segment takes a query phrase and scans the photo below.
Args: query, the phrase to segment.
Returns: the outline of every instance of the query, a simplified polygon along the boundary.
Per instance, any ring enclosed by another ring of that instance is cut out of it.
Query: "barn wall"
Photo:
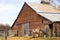
[[[45,25],[47,25],[51,23],[51,22],[46,19],[43,17],[39,15],[31,8],[26,4],[24,4],[24,6],[21,12],[20,13],[20,14],[17,19],[13,27],[11,28],[14,30],[18,30],[21,35],[22,25],[22,24],[27,23],[31,24],[29,25],[30,27],[30,29],[34,29],[35,28],[40,27],[40,29],[43,29]]]
[[[54,36],[60,36],[60,22],[55,22],[54,25],[54,29],[55,33],[53,34],[57,34]]]

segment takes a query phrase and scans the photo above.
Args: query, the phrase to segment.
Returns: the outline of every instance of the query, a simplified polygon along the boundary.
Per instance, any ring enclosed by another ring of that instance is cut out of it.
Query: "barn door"
[[[29,23],[24,23],[26,24],[22,24],[22,32],[23,36],[29,36]]]
[[[53,24],[49,24],[49,27],[50,31],[52,37],[53,35]]]

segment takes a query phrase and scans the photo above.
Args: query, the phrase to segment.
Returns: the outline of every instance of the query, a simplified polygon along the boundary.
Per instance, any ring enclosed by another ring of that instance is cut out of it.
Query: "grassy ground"
[[[60,40],[60,37],[49,37],[45,38],[41,37],[37,38],[27,37],[8,37],[7,40]],[[0,40],[5,40],[5,38],[1,37],[0,36]]]

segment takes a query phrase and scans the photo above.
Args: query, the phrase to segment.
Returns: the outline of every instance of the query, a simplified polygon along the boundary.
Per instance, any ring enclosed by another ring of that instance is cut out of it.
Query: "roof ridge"
[[[46,13],[51,14],[60,14],[59,12],[55,13],[56,12],[39,12],[37,13],[41,13],[48,14]]]

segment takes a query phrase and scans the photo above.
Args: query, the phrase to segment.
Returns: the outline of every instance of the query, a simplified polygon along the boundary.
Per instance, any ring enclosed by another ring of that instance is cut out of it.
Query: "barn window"
[[[28,36],[29,34],[29,23],[24,23],[23,25],[22,23],[22,28],[23,36]]]
[[[42,22],[43,24],[43,19]]]

